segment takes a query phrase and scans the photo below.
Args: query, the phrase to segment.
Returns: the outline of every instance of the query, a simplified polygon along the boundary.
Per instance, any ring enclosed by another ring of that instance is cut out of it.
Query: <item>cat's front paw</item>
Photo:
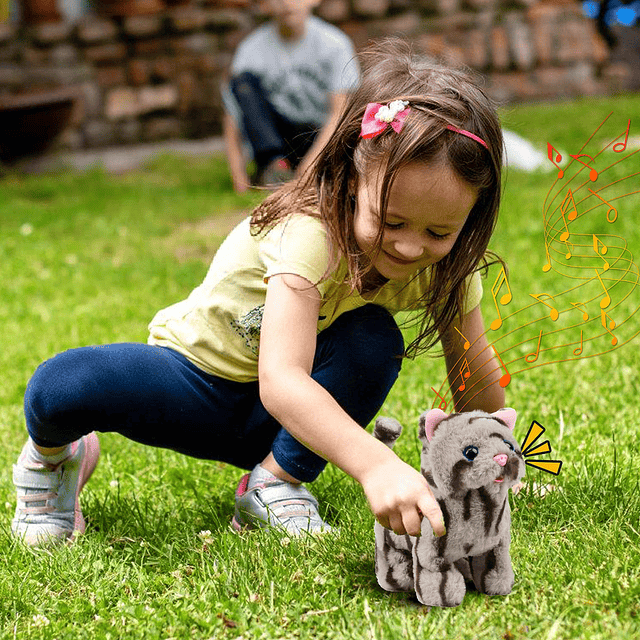
[[[414,566],[416,596],[421,603],[428,606],[445,607],[454,607],[459,605],[462,601],[466,592],[466,586],[462,575],[453,565],[448,569],[436,572]]]
[[[414,580],[413,574],[412,542],[410,536],[398,536],[376,522],[374,526],[376,544],[375,567],[376,577],[379,585],[388,592],[413,591]]]

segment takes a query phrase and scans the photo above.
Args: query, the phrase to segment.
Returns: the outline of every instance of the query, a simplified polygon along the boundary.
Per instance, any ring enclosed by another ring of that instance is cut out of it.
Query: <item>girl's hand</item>
[[[361,483],[374,516],[381,525],[392,530],[399,535],[409,534],[415,536],[420,535],[422,518],[427,517],[436,536],[443,536],[446,532],[441,510],[424,477],[412,467],[396,457],[396,459],[377,465],[366,474]]]

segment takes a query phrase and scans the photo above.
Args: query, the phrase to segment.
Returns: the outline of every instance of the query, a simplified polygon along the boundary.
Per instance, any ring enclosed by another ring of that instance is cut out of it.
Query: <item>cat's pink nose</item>
[[[493,460],[499,464],[501,466],[505,466],[508,460],[508,456],[505,454],[498,454],[493,457]]]

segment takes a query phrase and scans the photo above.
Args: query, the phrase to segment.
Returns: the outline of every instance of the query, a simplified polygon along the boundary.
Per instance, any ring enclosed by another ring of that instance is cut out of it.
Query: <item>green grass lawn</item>
[[[102,459],[82,498],[88,533],[73,546],[35,553],[14,542],[8,532],[15,502],[10,470],[25,440],[22,399],[28,378],[41,361],[71,347],[120,341],[146,341],[146,325],[157,310],[184,297],[201,281],[219,241],[260,196],[234,196],[223,160],[161,157],[143,169],[120,177],[99,172],[23,177],[9,174],[0,181],[0,371],[0,428],[3,435],[0,538],[0,638],[179,638],[378,638],[603,639],[640,637],[640,478],[638,314],[639,297],[629,256],[639,259],[640,240],[638,187],[639,155],[626,152],[603,151],[594,162],[601,174],[592,185],[586,169],[573,180],[579,212],[585,211],[589,187],[618,182],[603,193],[617,198],[617,221],[608,224],[604,205],[570,224],[575,256],[567,261],[560,239],[560,203],[566,191],[553,186],[556,174],[507,172],[500,222],[491,247],[507,260],[513,299],[509,306],[495,306],[490,291],[498,272],[488,273],[483,304],[487,326],[500,310],[505,320],[494,341],[512,375],[507,403],[520,412],[516,435],[521,441],[532,419],[544,426],[555,457],[565,463],[558,478],[527,467],[527,488],[513,500],[512,553],[517,582],[511,596],[493,598],[470,592],[458,609],[427,611],[407,595],[385,593],[377,586],[374,573],[373,520],[359,485],[331,466],[311,487],[323,506],[323,515],[340,527],[339,535],[298,542],[269,532],[232,533],[229,524],[233,511],[233,493],[241,472],[232,467],[143,447],[118,436],[102,435]],[[596,154],[631,123],[631,138],[639,133],[640,96],[505,108],[503,123],[546,151],[547,141],[565,154]],[[417,467],[417,417],[431,405],[445,374],[441,359],[424,358],[406,364],[382,411],[406,424],[396,452]],[[598,315],[603,291],[594,276],[601,259],[590,248],[593,233],[608,245],[611,269],[599,272],[612,299],[607,318],[617,321],[618,348],[614,349]],[[529,297],[543,292],[554,295],[562,316],[555,334],[546,307]],[[547,244],[555,268],[544,274],[543,202],[549,203]],[[570,302],[587,301],[592,321],[581,326],[578,309],[568,324]],[[536,363],[526,364],[523,356],[533,350],[540,330],[544,349]],[[540,498],[532,484],[553,482],[558,489]],[[585,331],[583,357],[572,357],[581,328]],[[546,349],[553,334],[560,358]],[[603,120],[613,112],[606,124],[582,147]],[[566,291],[583,283],[575,295]]]

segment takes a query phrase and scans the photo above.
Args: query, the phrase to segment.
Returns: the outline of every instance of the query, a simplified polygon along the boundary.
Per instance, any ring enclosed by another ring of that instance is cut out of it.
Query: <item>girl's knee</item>
[[[104,363],[100,360],[93,346],[65,351],[42,363],[36,370],[27,385],[24,401],[25,415],[29,429],[33,425],[58,425],[67,422],[87,405],[100,386],[99,379],[103,375]]]
[[[64,362],[67,351],[42,363],[36,370],[27,384],[24,400],[24,408],[28,426],[35,423],[41,425],[53,423],[57,414],[70,390],[71,384],[66,374],[67,367]]]

